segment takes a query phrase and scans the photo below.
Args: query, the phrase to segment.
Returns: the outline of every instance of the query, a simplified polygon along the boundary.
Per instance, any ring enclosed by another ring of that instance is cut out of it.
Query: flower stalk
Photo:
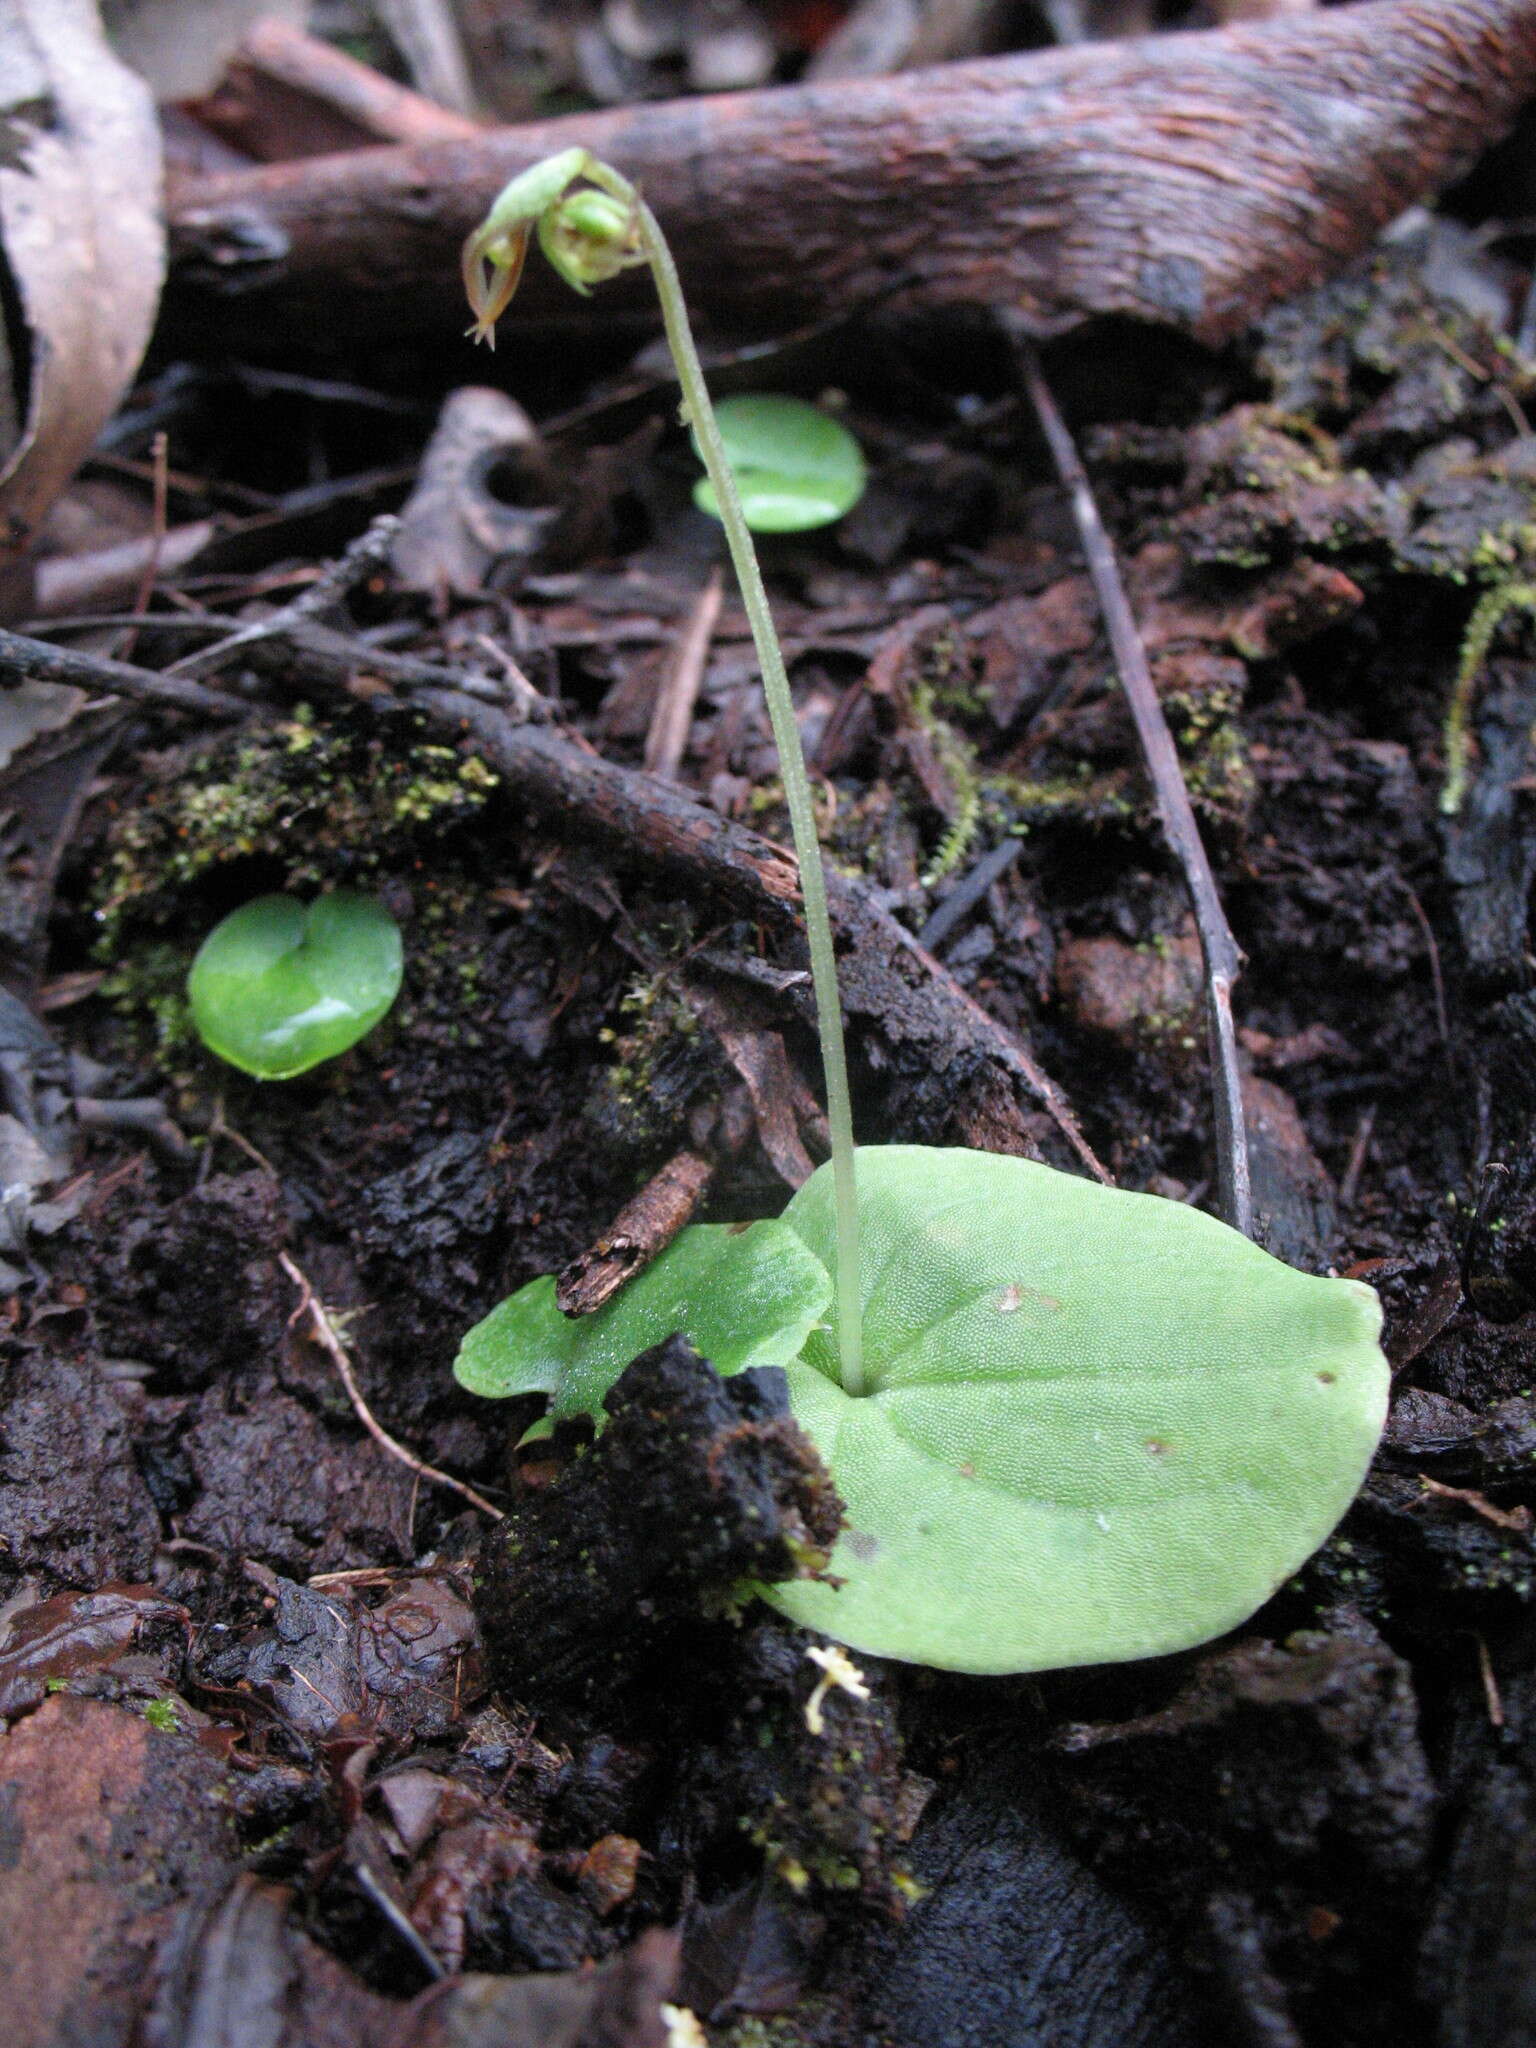
[[[755,550],[703,376],[675,264],[659,224],[631,182],[584,150],[572,148],[512,179],[464,246],[463,272],[477,339],[492,343],[495,323],[514,295],[532,232],[557,271],[579,292],[642,263],[651,270],[683,399],[682,418],[691,427],[716,500],[755,647],[780,766],[800,878],[831,1134],[837,1229],[835,1272],[835,1333],[841,1383],[850,1396],[864,1393],[859,1238],[852,1119],[841,1008],[821,852],[790,688]]]

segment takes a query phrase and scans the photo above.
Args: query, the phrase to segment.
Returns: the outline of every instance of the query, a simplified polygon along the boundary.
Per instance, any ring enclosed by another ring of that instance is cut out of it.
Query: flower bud
[[[639,226],[635,208],[599,190],[583,189],[567,194],[541,214],[538,225],[539,244],[553,267],[577,291],[585,294],[590,288],[645,260],[639,237]]]

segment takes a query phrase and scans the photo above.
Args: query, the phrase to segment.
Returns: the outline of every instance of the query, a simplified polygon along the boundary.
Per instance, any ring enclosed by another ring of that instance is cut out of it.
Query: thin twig
[[[154,435],[152,445],[153,478],[151,543],[145,558],[133,605],[134,619],[118,652],[123,660],[130,661],[136,648],[140,624],[147,612],[160,570],[167,531],[167,503],[168,437],[162,429]]]
[[[244,700],[187,680],[81,651],[56,647],[0,628],[0,676],[9,671],[21,678],[65,684],[99,694],[118,696],[212,717],[249,716],[253,706]]]
[[[979,858],[967,873],[943,897],[918,934],[919,944],[934,954],[969,912],[1018,859],[1023,850],[1024,840],[1016,836],[1005,839]]]
[[[643,766],[647,771],[669,780],[676,778],[685,750],[723,597],[723,576],[719,567],[714,567],[703,586],[666,661],[644,749]]]
[[[300,1292],[301,1300],[289,1324],[307,1311],[317,1340],[333,1363],[359,1421],[384,1451],[421,1477],[451,1490],[494,1520],[504,1519],[504,1513],[466,1483],[421,1460],[384,1429],[371,1412],[357,1384],[346,1347],[329,1314],[304,1273],[286,1253],[279,1253],[279,1264]]]
[[[1456,1076],[1446,994],[1439,947],[1427,914],[1417,894],[1405,881],[1402,886],[1423,938],[1430,975],[1435,1013],[1443,1060],[1449,1080],[1454,1087]]]
[[[1506,1724],[1506,1714],[1487,1642],[1480,1631],[1473,1631],[1479,1670],[1489,1723],[1496,1730],[1502,1730]]]
[[[189,1156],[191,1148],[169,1113],[164,1102],[158,1098],[139,1098],[107,1100],[78,1096],[73,1099],[76,1117],[82,1128],[133,1132],[140,1134],[169,1157],[179,1160]]]
[[[1042,373],[1033,345],[1017,323],[1009,325],[1025,389],[1041,426],[1059,476],[1067,490],[1084,555],[1153,785],[1163,830],[1186,878],[1202,953],[1213,1090],[1217,1173],[1221,1209],[1227,1221],[1248,1236],[1253,1234],[1251,1186],[1240,1071],[1230,997],[1242,961],[1223,908],[1111,542],[1102,521],[1083,464]]]
[[[1347,1210],[1353,1207],[1374,1129],[1378,1106],[1373,1102],[1365,1108],[1358,1122],[1344,1174],[1339,1185],[1339,1201],[1341,1208]]]
[[[283,636],[295,627],[314,620],[388,561],[400,523],[394,514],[376,516],[365,531],[350,542],[341,556],[325,566],[315,580],[284,605],[262,619],[244,625],[227,639],[179,658],[165,673],[191,676],[215,673],[239,652],[257,642]]]

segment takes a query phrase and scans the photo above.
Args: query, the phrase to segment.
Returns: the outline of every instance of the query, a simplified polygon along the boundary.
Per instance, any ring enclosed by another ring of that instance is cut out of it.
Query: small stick
[[[172,1159],[183,1159],[189,1156],[191,1148],[160,1098],[138,1098],[107,1100],[78,1096],[73,1100],[77,1121],[84,1128],[139,1133]]]
[[[669,780],[676,779],[686,746],[723,597],[723,576],[718,566],[711,571],[666,662],[645,745],[643,763],[645,770]]]
[[[307,1311],[317,1340],[333,1363],[359,1421],[381,1449],[419,1476],[451,1490],[494,1520],[504,1519],[504,1513],[466,1483],[422,1461],[385,1430],[371,1412],[357,1384],[344,1343],[329,1314],[304,1273],[286,1253],[278,1253],[280,1266],[299,1291],[301,1299],[290,1321],[290,1327]]]
[[[139,624],[147,613],[160,570],[167,533],[168,469],[168,436],[162,429],[154,434],[152,445],[153,478],[152,531],[133,605],[134,621],[119,652],[124,660],[130,660],[137,644]]]
[[[0,628],[0,676],[9,671],[17,677],[63,684],[98,693],[199,713],[207,717],[249,716],[252,706],[247,701],[181,678],[76,650],[59,648]]]
[[[244,625],[229,638],[180,657],[165,673],[191,676],[214,673],[241,650],[259,641],[281,636],[297,626],[312,621],[387,562],[399,527],[398,517],[389,514],[377,516],[363,533],[349,543],[342,555],[327,565],[315,580],[290,601],[266,617]]]
[[[1231,995],[1242,959],[1228,924],[1113,549],[1080,458],[1043,375],[1034,347],[1016,320],[1008,323],[1026,391],[1045,437],[1060,480],[1069,493],[1075,524],[1153,785],[1164,832],[1184,874],[1191,899],[1202,954],[1212,1077],[1218,1187],[1224,1220],[1250,1237],[1253,1233],[1251,1181]]]
[[[634,1274],[660,1254],[696,1212],[715,1174],[713,1162],[685,1148],[668,1161],[620,1212],[610,1227],[566,1267],[557,1280],[555,1303],[565,1315],[589,1314],[609,1300]]]
[[[1355,1201],[1361,1176],[1374,1129],[1378,1106],[1373,1102],[1363,1111],[1358,1123],[1345,1171],[1339,1186],[1339,1201],[1342,1208],[1351,1208]]]
[[[1020,856],[1025,841],[1019,837],[1008,837],[980,857],[966,874],[943,897],[920,931],[917,942],[926,950],[934,953],[987,892],[1008,870]]]
[[[1483,1688],[1489,1724],[1496,1730],[1502,1730],[1506,1724],[1506,1715],[1487,1643],[1481,1631],[1473,1631],[1480,1676]]]
[[[1448,1077],[1454,1085],[1456,1077],[1451,1050],[1452,1043],[1440,953],[1433,929],[1422,904],[1415,891],[1404,881],[1403,888],[1424,940],[1432,987],[1437,1026]]]

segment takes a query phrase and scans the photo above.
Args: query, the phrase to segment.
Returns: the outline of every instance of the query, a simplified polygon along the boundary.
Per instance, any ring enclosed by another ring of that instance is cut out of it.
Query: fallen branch
[[[1536,84],[1536,0],[1365,0],[1365,4],[1218,30],[989,59],[882,78],[627,107],[417,146],[380,148],[181,183],[171,203],[172,269],[161,337],[172,347],[286,348],[413,332],[452,336],[462,325],[458,245],[507,178],[563,147],[581,143],[639,181],[672,238],[691,304],[718,323],[760,335],[871,305],[997,304],[1017,308],[1037,336],[1117,313],[1177,327],[1209,343],[1239,332],[1261,310],[1343,266],[1407,205],[1432,193],[1505,129]],[[556,281],[530,275],[511,320],[589,317]],[[612,321],[615,284],[597,317]]]
[[[82,651],[58,648],[41,641],[0,629],[0,684],[28,680],[68,685],[96,694],[121,697],[217,719],[249,716],[253,707],[247,701],[182,678],[166,675]]]
[[[783,928],[794,920],[799,893],[793,858],[761,836],[722,817],[673,784],[610,762],[546,725],[529,722],[522,691],[360,645],[308,618],[288,622],[283,637],[246,641],[240,653],[289,689],[323,692],[391,716],[407,708],[424,713],[457,736],[469,735],[514,794],[572,839],[601,843],[631,866],[659,869],[728,905]],[[1016,1101],[1021,1091],[1045,1110],[1078,1160],[1101,1182],[1111,1179],[1087,1142],[1062,1092],[1027,1051],[864,889],[833,872],[827,877],[845,1009],[875,1026],[880,1045],[875,1064],[899,1074],[936,1128],[947,1124],[984,1149],[1035,1154],[1038,1144]],[[0,632],[0,680],[7,671],[215,714],[261,708],[194,682]],[[381,692],[355,687],[361,677],[387,685]]]

